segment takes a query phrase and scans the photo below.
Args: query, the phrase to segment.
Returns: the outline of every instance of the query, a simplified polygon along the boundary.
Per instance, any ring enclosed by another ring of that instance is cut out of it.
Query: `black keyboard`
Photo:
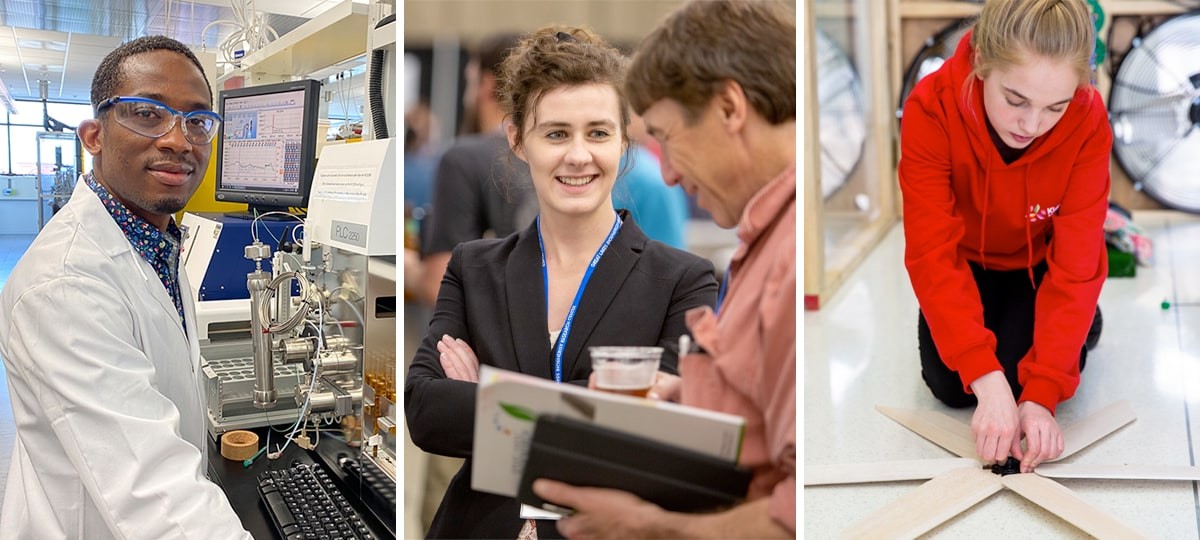
[[[258,478],[258,489],[277,529],[286,540],[321,539],[369,540],[373,538],[365,524],[361,521],[347,500],[324,470],[315,465],[296,464],[289,468],[265,471]]]

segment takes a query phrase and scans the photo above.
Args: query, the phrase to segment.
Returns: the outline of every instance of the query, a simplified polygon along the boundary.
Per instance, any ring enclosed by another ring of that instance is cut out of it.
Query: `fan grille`
[[[906,100],[918,81],[938,70],[953,54],[964,35],[974,23],[974,19],[959,19],[952,22],[927,39],[906,70],[903,82],[897,110],[897,117],[901,118]]]
[[[1200,132],[1196,128],[1200,121],[1200,12],[1193,12],[1168,19],[1143,38],[1134,40],[1133,47],[1123,60],[1113,81],[1108,104],[1114,137],[1113,150],[1118,162],[1137,187],[1165,206],[1200,214]]]

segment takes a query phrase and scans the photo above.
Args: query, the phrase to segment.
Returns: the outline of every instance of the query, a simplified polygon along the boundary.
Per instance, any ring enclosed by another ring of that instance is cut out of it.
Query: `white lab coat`
[[[188,332],[182,330],[176,308],[153,268],[135,251],[93,191],[80,180],[69,203],[46,225],[14,270],[0,294],[0,354],[5,360],[17,434],[0,520],[0,539],[84,539],[249,538],[223,492],[206,477],[204,413],[194,306],[184,271],[179,272]]]

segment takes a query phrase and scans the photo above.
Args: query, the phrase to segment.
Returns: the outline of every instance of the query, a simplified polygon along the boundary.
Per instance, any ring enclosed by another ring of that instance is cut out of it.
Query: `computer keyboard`
[[[265,471],[258,478],[258,489],[278,531],[287,540],[311,539],[354,540],[369,540],[373,538],[367,528],[325,471],[316,465],[295,464],[290,468]]]

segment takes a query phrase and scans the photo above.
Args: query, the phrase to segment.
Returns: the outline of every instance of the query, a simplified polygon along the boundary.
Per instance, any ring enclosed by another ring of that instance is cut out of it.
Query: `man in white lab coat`
[[[249,538],[223,492],[206,478],[205,438],[194,308],[185,274],[179,271],[181,236],[170,215],[181,210],[203,178],[221,118],[212,111],[212,94],[198,60],[182,43],[153,35],[126,43],[109,54],[95,72],[91,97],[97,118],[81,122],[77,135],[94,159],[94,171],[79,181],[68,204],[46,226],[13,271],[0,296],[0,353],[6,365],[17,435],[0,521],[0,538],[89,538]]]

